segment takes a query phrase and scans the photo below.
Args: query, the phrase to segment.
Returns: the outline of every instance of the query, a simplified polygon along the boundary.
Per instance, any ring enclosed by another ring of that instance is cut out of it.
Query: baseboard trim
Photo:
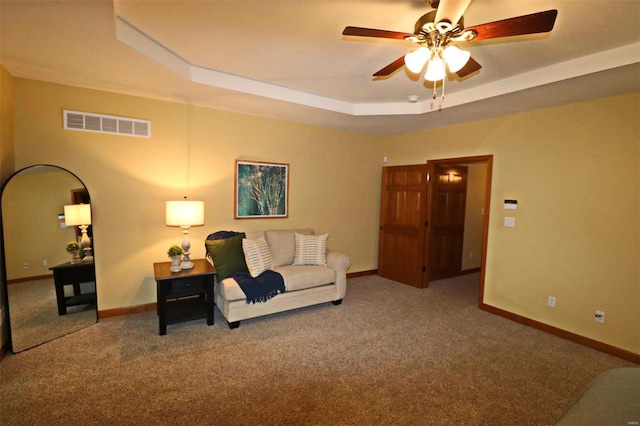
[[[35,280],[48,279],[53,278],[53,274],[50,274],[46,275],[42,275],[30,277],[19,278],[17,279],[7,280],[7,284],[13,284],[22,282],[35,281]]]
[[[152,303],[122,308],[118,308],[106,310],[102,310],[98,312],[98,320],[115,317],[144,312],[157,310],[157,303]],[[377,273],[377,269],[374,270],[364,271],[347,274],[347,278],[353,278],[371,275],[375,275]]]
[[[118,308],[98,311],[98,320],[115,317],[144,312],[157,310],[157,305],[155,302],[147,304],[134,306],[123,308]]]
[[[372,269],[374,270],[363,271],[351,273],[346,274],[346,277],[349,278],[354,278],[372,275],[376,275],[377,273],[377,269]]]
[[[482,310],[542,331],[574,342],[625,360],[638,364],[640,364],[640,355],[614,346],[610,345],[546,324],[521,316],[499,308],[482,303],[479,307]]]
[[[475,268],[468,269],[466,270],[462,270],[459,275],[461,276],[480,272],[481,270],[480,266]]]

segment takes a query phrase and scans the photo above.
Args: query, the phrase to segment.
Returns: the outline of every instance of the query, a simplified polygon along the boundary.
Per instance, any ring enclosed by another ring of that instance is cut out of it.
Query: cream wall
[[[4,182],[14,171],[14,119],[13,78],[0,64],[0,182]]]
[[[640,93],[525,113],[392,138],[386,140],[384,153],[393,165],[421,163],[432,159],[494,154],[491,206],[484,302],[489,305],[620,348],[640,354]],[[518,211],[503,211],[503,199],[519,200]],[[516,216],[516,228],[504,228],[503,217]],[[606,311],[605,324],[595,323],[595,310]],[[557,301],[555,309],[547,306],[547,296],[555,296]]]
[[[481,259],[484,215],[483,211],[485,195],[487,166],[484,162],[476,163],[464,164],[468,167],[467,186],[467,194],[465,210],[464,238],[463,240],[462,271],[481,267]]]
[[[12,76],[0,65],[0,185],[3,184],[14,171],[14,109],[13,80]],[[7,336],[6,328],[4,318],[6,311],[3,303],[1,308],[0,321],[0,347],[5,343]],[[3,250],[0,244],[0,262],[4,262]],[[4,301],[4,296],[2,292],[3,285],[0,285],[0,301]],[[1,265],[3,269],[5,265]]]
[[[153,262],[169,261],[165,254],[168,246],[181,241],[180,228],[167,228],[164,222],[164,202],[184,197],[205,200],[205,227],[191,228],[192,258],[204,257],[204,239],[208,233],[218,230],[251,230],[275,228],[313,227],[318,232],[329,232],[329,248],[349,254],[352,264],[349,273],[375,269],[377,256],[377,231],[382,151],[382,144],[372,137],[315,127],[264,119],[191,106],[15,78],[15,112],[16,168],[39,163],[58,165],[76,174],[87,186],[92,202],[98,305],[100,311],[156,302],[156,286],[153,277]],[[290,163],[289,219],[234,220],[234,168],[236,159]],[[68,109],[147,119],[152,122],[152,137],[148,139],[63,130],[62,109]]]

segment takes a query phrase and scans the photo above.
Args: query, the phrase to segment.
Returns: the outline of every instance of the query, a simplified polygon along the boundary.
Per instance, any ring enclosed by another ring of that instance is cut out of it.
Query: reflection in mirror
[[[12,352],[19,352],[52,340],[96,323],[97,315],[94,259],[72,261],[66,249],[68,243],[79,241],[80,234],[77,226],[66,226],[63,213],[65,205],[85,203],[91,205],[87,189],[77,177],[64,169],[53,166],[32,166],[17,172],[6,183],[2,191],[1,205],[5,266],[7,287],[3,291],[7,298]],[[88,235],[93,235],[89,226]]]

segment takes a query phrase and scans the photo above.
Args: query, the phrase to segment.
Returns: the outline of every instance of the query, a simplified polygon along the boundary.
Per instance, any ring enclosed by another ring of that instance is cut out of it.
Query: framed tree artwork
[[[235,179],[235,215],[236,219],[255,218],[288,218],[288,200],[289,164],[258,162],[236,160]]]

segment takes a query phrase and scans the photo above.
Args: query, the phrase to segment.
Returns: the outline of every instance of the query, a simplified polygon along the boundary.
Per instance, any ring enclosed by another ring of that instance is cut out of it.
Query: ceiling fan
[[[405,55],[373,74],[374,77],[388,76],[403,66],[413,73],[420,73],[426,67],[425,79],[434,82],[434,99],[436,82],[445,80],[446,69],[462,78],[479,70],[482,66],[472,58],[469,53],[459,48],[456,44],[466,42],[513,36],[548,32],[552,30],[558,13],[556,9],[506,19],[464,28],[463,14],[472,0],[426,0],[430,6],[436,8],[419,18],[415,25],[414,33],[408,33],[359,27],[347,26],[342,34],[346,36],[356,36],[399,39],[417,43],[420,47],[416,50]]]

